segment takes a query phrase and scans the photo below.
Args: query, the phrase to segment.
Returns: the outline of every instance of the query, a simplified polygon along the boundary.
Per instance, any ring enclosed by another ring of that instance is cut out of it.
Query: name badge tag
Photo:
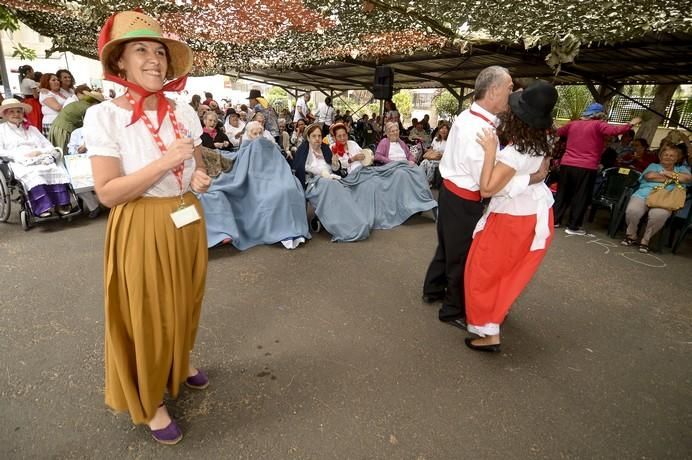
[[[171,218],[178,229],[186,225],[196,221],[200,219],[200,217],[195,206],[189,205],[181,209],[176,210],[175,212],[171,213]]]

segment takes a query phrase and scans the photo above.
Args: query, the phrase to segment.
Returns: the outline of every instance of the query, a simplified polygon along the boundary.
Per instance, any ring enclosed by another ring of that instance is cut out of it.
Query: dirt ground
[[[196,363],[207,371],[212,383],[205,392],[186,391],[168,406],[186,434],[183,442],[171,448],[155,444],[144,427],[134,427],[126,415],[111,413],[103,404],[103,337],[102,248],[106,219],[79,219],[69,224],[55,223],[23,232],[16,222],[0,226],[0,357],[0,458],[385,459],[540,458],[689,458],[692,450],[692,306],[689,288],[692,277],[692,238],[675,254],[642,255],[603,235],[603,225],[594,224],[590,237],[570,237],[559,231],[539,273],[519,299],[503,328],[503,352],[496,355],[474,353],[463,346],[465,332],[437,321],[436,307],[421,302],[421,282],[436,245],[434,223],[426,216],[418,216],[397,229],[375,232],[367,242],[332,244],[324,232],[296,251],[266,245],[241,253],[229,247],[211,249],[206,297],[195,354]]]

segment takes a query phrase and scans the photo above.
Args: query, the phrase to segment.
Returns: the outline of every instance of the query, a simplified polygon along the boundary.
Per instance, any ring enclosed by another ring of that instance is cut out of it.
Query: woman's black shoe
[[[475,351],[492,352],[500,352],[500,344],[478,345],[472,344],[473,338],[466,338],[465,341],[466,346]]]

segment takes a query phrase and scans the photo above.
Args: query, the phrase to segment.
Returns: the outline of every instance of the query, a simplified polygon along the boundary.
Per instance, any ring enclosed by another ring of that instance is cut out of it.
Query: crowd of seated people
[[[10,162],[9,166],[27,193],[30,207],[36,217],[49,217],[55,215],[66,215],[72,212],[69,187],[71,180],[63,162],[62,155],[85,155],[86,151],[81,128],[85,114],[89,107],[106,99],[99,89],[95,90],[84,84],[76,86],[76,79],[67,68],[45,73],[36,71],[29,65],[23,65],[18,68],[20,87],[20,94],[6,100],[15,103],[11,110],[3,111],[2,123],[3,135],[1,139],[3,154]],[[92,219],[100,213],[100,205],[94,192],[79,192],[82,208]],[[18,134],[24,139],[21,143]]]
[[[273,108],[258,90],[252,89],[245,104],[235,105],[224,99],[219,103],[210,92],[189,95],[185,92],[175,99],[175,103],[189,103],[198,114],[203,131],[202,146],[227,155],[242,148],[243,143],[262,137],[276,146],[302,185],[306,184],[306,174],[312,178],[319,169],[321,177],[340,178],[355,174],[364,165],[371,165],[375,156],[380,165],[403,161],[407,166],[416,166],[416,159],[410,154],[408,144],[422,143],[431,153],[436,151],[438,158],[444,149],[444,135],[430,149],[432,141],[428,117],[414,124],[411,132],[403,130],[402,117],[393,101],[385,101],[386,111],[382,117],[376,113],[357,117],[348,110],[342,111],[335,107],[330,97],[314,110],[309,93],[301,95],[293,112],[285,108],[278,111]],[[78,85],[73,75],[66,69],[40,74],[27,65],[20,68],[21,103],[26,104],[25,117],[50,143],[61,148],[65,154],[86,154],[86,147],[81,127],[84,115],[91,105],[116,96],[115,91],[105,97],[85,85]],[[322,155],[319,159],[310,148],[309,140],[312,136],[318,142]],[[91,192],[86,211],[98,211],[99,203]],[[307,133],[307,127],[315,123],[320,128]],[[62,205],[51,206],[51,212],[60,212]],[[385,137],[385,122],[392,126]],[[399,138],[393,127],[401,131],[404,138]],[[296,163],[295,157],[300,150],[300,157]],[[377,145],[378,155],[374,154]]]

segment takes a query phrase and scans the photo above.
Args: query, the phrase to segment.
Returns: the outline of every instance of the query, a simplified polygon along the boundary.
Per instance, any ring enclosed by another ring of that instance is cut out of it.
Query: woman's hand
[[[193,140],[189,138],[183,138],[181,139],[177,139],[167,147],[167,152],[160,160],[166,169],[173,169],[185,161],[190,159],[193,157],[194,147]]]
[[[215,148],[220,149],[222,149],[224,146],[224,142],[215,142],[214,144]]]
[[[483,147],[486,156],[490,156],[494,157],[496,153],[498,145],[498,139],[493,129],[489,128],[484,128],[482,133],[478,133],[477,138],[477,143]]]
[[[353,162],[358,161],[363,161],[365,158],[365,156],[362,152],[351,157],[351,161]]]
[[[208,189],[211,183],[211,178],[201,169],[195,169],[192,175],[191,182],[191,187],[194,192],[199,193],[205,193]]]
[[[416,166],[416,162],[414,161],[410,161],[409,159],[408,164],[408,165],[414,167],[412,166]]]
[[[438,161],[442,158],[442,154],[433,150],[434,149],[429,149],[424,153],[423,158],[426,159],[434,161]]]

